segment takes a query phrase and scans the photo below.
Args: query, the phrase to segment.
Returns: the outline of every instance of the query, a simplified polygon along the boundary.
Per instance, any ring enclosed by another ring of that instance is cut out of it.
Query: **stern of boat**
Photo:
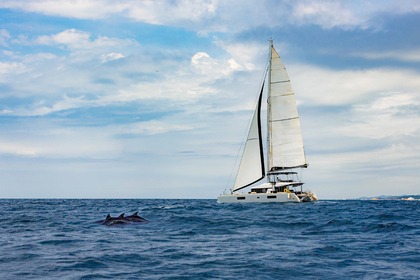
[[[309,192],[301,192],[303,193],[299,193],[298,196],[301,202],[313,202],[318,200],[318,199],[315,193]]]

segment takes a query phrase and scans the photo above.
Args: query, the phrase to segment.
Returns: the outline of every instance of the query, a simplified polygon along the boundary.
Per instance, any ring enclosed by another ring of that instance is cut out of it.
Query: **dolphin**
[[[117,217],[112,217],[108,212],[108,214],[105,219],[106,220],[102,220],[95,222],[104,225],[110,226],[117,225],[122,225],[126,224],[135,223],[147,222],[149,221],[145,219],[138,215],[138,212],[136,212],[131,215],[127,216],[123,216],[126,214],[124,213],[121,214]]]
[[[125,224],[129,223],[129,221],[124,217],[124,213],[123,213],[117,217],[111,217],[111,216],[109,213],[106,218],[102,223],[102,224],[110,226],[112,225]]]
[[[131,215],[125,217],[125,219],[131,222],[148,222],[148,220],[147,220],[142,217],[138,215],[138,211],[136,212]]]

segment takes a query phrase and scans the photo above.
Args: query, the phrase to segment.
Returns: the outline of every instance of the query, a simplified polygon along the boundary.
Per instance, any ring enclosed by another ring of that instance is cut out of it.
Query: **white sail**
[[[263,90],[262,88],[257,106],[256,106],[250,127],[247,139],[244,148],[241,160],[236,178],[234,185],[232,189],[234,191],[244,188],[262,179],[265,175],[263,153],[262,143],[260,114],[261,108],[261,101]]]
[[[269,151],[268,170],[275,168],[281,168],[306,167],[306,163],[298,113],[294,95],[289,78],[284,65],[275,49],[271,45],[271,62],[268,106],[269,106],[268,124],[269,138]]]

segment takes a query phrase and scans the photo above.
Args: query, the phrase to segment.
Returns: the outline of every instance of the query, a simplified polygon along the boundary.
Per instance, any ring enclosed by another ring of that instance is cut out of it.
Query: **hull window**
[[[275,199],[276,198],[275,194],[274,196],[267,196],[267,199]]]
[[[244,200],[246,198],[244,197],[237,197],[237,200]]]

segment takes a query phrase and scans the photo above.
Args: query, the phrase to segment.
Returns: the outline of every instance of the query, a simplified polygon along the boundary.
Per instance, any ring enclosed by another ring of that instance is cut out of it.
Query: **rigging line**
[[[231,182],[235,169],[236,169],[236,174],[238,173],[239,167],[238,160],[239,162],[242,157],[241,156],[241,150],[242,152],[244,148],[246,143],[249,139],[248,138],[249,126],[250,128],[253,118],[253,114],[251,114],[251,116],[245,129],[242,137],[241,138],[241,142],[237,151],[234,164],[232,167],[229,177],[229,179],[227,183],[226,188],[230,188],[233,191],[233,186],[235,182]],[[230,184],[232,187],[229,187]]]

